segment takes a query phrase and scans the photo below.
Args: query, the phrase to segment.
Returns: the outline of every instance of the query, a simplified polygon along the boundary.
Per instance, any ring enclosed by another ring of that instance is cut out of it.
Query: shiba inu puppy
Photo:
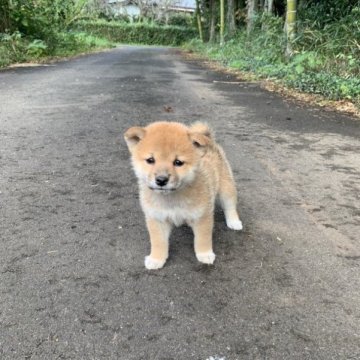
[[[126,131],[125,138],[132,157],[132,164],[139,183],[140,193],[140,199],[150,237],[151,247],[150,255],[145,257],[145,268],[150,269],[157,269],[162,268],[168,258],[169,246],[169,236],[173,226],[179,226],[186,223],[194,230],[194,246],[197,259],[202,263],[213,264],[215,257],[212,245],[215,200],[218,197],[225,214],[226,222],[228,227],[235,230],[242,230],[242,225],[237,212],[237,193],[231,169],[223,150],[215,141],[213,134],[207,125],[202,123],[196,123],[189,127],[177,122],[156,122],[144,127],[132,127]]]

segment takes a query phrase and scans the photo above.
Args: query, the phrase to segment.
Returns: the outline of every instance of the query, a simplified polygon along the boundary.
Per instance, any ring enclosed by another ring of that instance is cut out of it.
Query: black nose
[[[169,178],[165,176],[157,176],[155,180],[155,181],[157,185],[163,187],[161,186],[165,186],[168,182]]]

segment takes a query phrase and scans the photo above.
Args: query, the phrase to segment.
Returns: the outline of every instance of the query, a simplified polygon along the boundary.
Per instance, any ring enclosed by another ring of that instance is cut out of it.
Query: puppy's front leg
[[[213,217],[213,213],[205,215],[191,225],[193,229],[194,235],[194,244],[196,256],[198,260],[203,263],[209,264],[213,264],[215,259],[215,255],[212,248],[212,240],[213,224],[214,222]]]
[[[168,257],[169,245],[169,237],[171,230],[171,225],[166,222],[161,222],[152,218],[146,218],[147,227],[149,232],[151,245],[151,251],[150,255],[145,257],[145,267],[148,269],[159,269],[163,267]]]

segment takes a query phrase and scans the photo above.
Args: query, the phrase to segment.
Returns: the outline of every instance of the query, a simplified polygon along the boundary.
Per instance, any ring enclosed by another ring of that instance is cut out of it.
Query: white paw
[[[145,259],[145,266],[148,270],[152,270],[159,269],[163,267],[166,261],[166,259],[164,260],[160,260],[154,259],[149,256],[146,256]]]
[[[230,229],[237,230],[242,230],[243,228],[243,226],[241,220],[237,219],[231,219],[226,221],[227,225]]]
[[[200,253],[196,253],[196,258],[197,256],[198,261],[207,264],[213,264],[216,256],[215,255],[212,250],[208,252]]]

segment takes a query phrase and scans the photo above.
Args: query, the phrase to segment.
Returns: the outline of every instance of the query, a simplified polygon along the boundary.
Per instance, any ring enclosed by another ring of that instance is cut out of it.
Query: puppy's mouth
[[[167,188],[155,187],[149,186],[149,189],[159,193],[169,193],[177,190],[177,188]]]

